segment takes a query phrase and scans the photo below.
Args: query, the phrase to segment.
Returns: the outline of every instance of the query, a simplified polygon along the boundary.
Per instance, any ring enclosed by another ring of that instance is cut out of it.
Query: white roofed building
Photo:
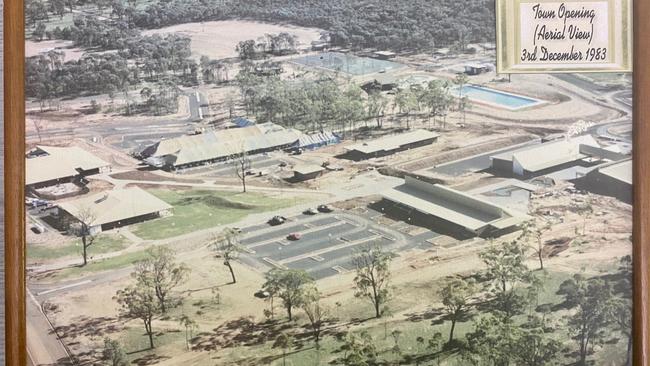
[[[539,144],[527,146],[517,150],[495,155],[490,157],[492,169],[503,174],[518,177],[529,177],[543,175],[550,172],[560,170],[569,166],[579,164],[583,161],[589,165],[594,162],[587,162],[588,159],[600,160],[603,155],[612,155],[605,152],[591,135],[585,135],[567,139],[562,139],[555,141]]]
[[[345,157],[354,160],[363,160],[378,157],[386,156],[397,152],[419,147],[425,146],[437,141],[439,134],[426,130],[419,129],[411,131],[367,141],[346,147],[348,152]]]
[[[132,188],[118,189],[104,192],[65,202],[59,203],[59,214],[61,218],[70,217],[78,221],[84,221],[89,227],[92,234],[135,223],[170,215],[172,206],[162,200],[138,187],[130,187]]]
[[[30,188],[34,189],[56,185],[62,183],[68,183],[90,175],[102,173],[110,170],[110,164],[106,162],[87,151],[75,146],[68,147],[38,146],[28,153],[26,159],[26,185]]]
[[[234,155],[244,151],[249,154],[256,154],[290,147],[296,144],[302,135],[299,131],[292,129],[287,129],[272,123],[265,123],[244,127],[210,131],[195,135],[189,135],[163,140],[147,147],[139,154],[147,164],[160,168],[169,169],[176,169],[207,164],[225,160]]]
[[[404,184],[382,193],[383,198],[400,206],[409,216],[407,220],[424,222],[429,226],[451,234],[488,237],[494,237],[517,229],[519,225],[531,218],[527,215],[512,209],[501,206],[471,194],[453,189],[442,185],[425,182],[406,175]]]

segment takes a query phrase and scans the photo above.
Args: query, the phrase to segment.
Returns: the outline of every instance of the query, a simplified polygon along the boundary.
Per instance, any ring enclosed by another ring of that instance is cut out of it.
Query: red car
[[[292,233],[287,236],[288,241],[289,240],[296,241],[296,240],[300,240],[302,236],[300,233]]]

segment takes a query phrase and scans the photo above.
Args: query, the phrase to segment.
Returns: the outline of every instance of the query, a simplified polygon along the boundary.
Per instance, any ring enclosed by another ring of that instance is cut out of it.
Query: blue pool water
[[[462,87],[462,96],[466,96],[471,100],[473,100],[499,106],[508,109],[515,110],[543,103],[542,101],[499,91],[492,89],[471,85],[467,85]],[[458,93],[457,88],[455,93]]]
[[[313,67],[322,68],[330,70],[343,72],[354,75],[361,75],[396,69],[403,67],[404,65],[394,62],[365,57],[360,57],[349,54],[334,52],[326,52],[315,55],[311,55],[298,58],[292,61],[302,65]]]

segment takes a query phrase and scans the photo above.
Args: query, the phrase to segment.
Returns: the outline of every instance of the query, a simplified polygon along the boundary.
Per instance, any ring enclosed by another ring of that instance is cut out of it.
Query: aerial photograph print
[[[63,365],[415,366],[632,366],[632,77],[630,73],[497,74],[496,0],[25,0],[26,179],[27,351],[30,366]]]

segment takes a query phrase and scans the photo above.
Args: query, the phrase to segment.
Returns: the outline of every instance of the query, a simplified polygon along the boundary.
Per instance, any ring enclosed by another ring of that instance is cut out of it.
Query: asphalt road
[[[153,143],[163,138],[171,138],[187,134],[194,131],[193,116],[198,115],[197,109],[198,103],[192,103],[194,91],[186,91],[190,101],[189,105],[190,117],[161,120],[139,122],[135,122],[131,119],[118,117],[113,118],[110,124],[104,125],[98,125],[88,124],[77,127],[61,128],[48,128],[42,131],[40,136],[43,140],[67,138],[71,139],[78,138],[84,139],[101,138],[117,138],[114,146],[121,149],[130,150]],[[40,138],[35,131],[30,131],[25,138],[29,141],[35,141]]]
[[[27,344],[28,358],[33,365],[67,365],[71,364],[69,358],[65,349],[58,339],[52,327],[45,316],[40,310],[40,306],[33,297],[29,296],[26,300],[27,322]]]
[[[427,170],[434,173],[444,174],[451,176],[459,176],[471,172],[478,172],[490,168],[491,164],[491,160],[490,157],[494,155],[516,150],[529,145],[535,144],[539,144],[540,140],[536,139],[526,143],[516,145],[482,154],[443,164]]]

